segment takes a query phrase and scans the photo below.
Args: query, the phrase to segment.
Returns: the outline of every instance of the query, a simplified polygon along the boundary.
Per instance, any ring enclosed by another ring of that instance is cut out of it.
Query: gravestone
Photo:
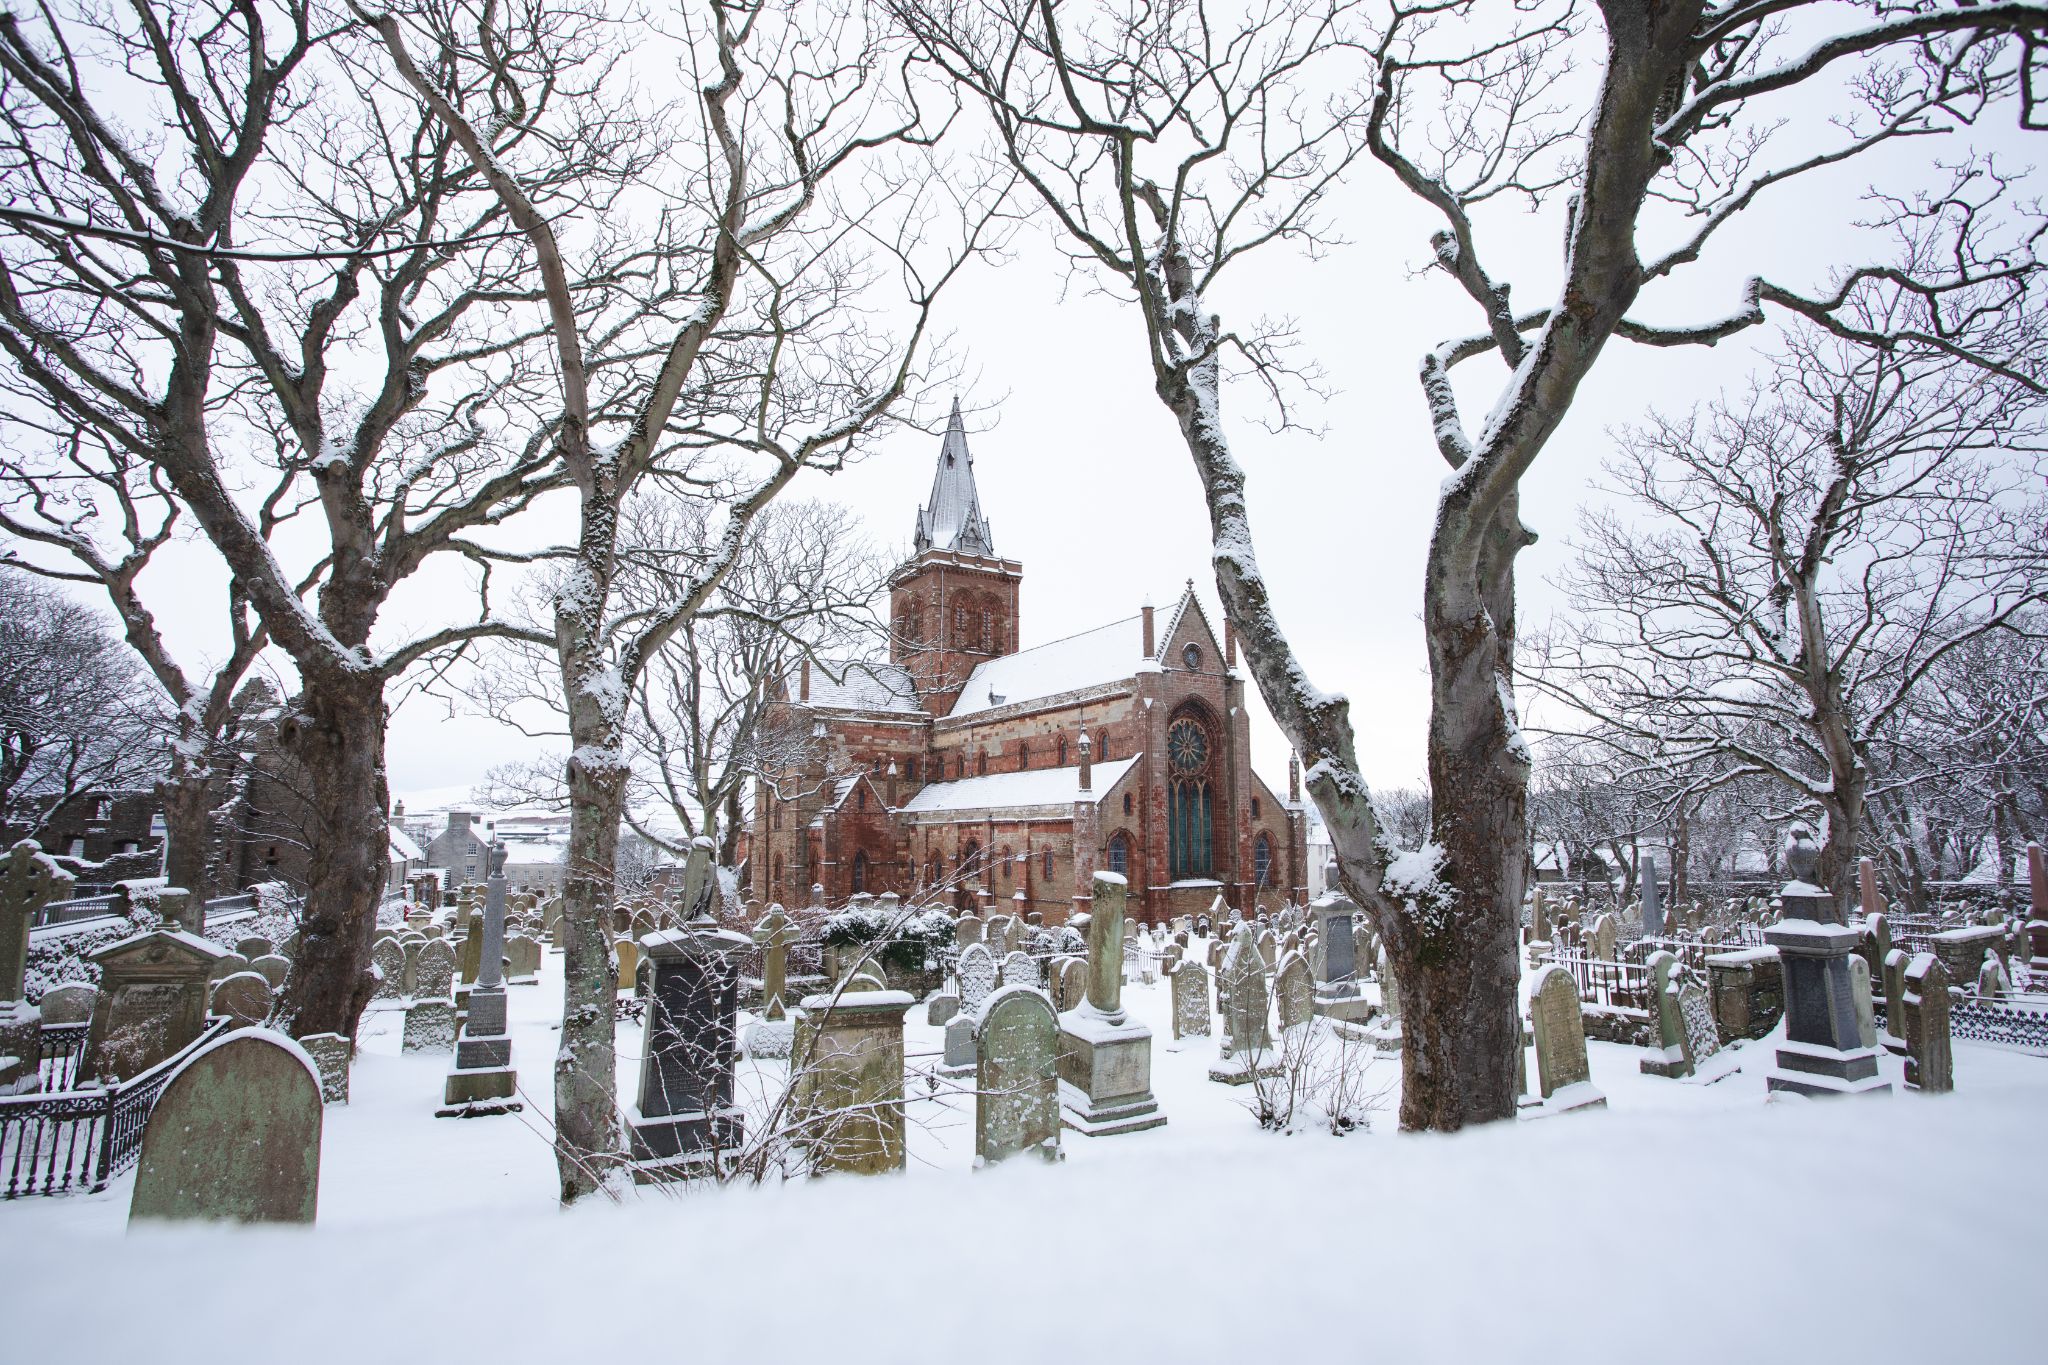
[[[1545,890],[1539,885],[1531,888],[1531,938],[1533,942],[1550,942],[1550,927]]]
[[[1694,1063],[1680,1008],[1678,984],[1680,961],[1670,951],[1660,950],[1650,954],[1646,963],[1648,993],[1657,1030],[1657,1046],[1653,1055],[1642,1059],[1639,1064],[1640,1073],[1680,1079],[1694,1073]]]
[[[258,972],[245,971],[228,976],[213,986],[210,1001],[210,1013],[233,1020],[239,1026],[245,1027],[261,1025],[268,1019],[272,1002],[272,989],[267,979]]]
[[[1232,1085],[1247,1084],[1260,1076],[1278,1074],[1280,1066],[1273,1056],[1268,1023],[1268,998],[1263,966],[1252,925],[1241,921],[1236,927],[1218,975],[1219,996],[1224,1029],[1217,1060],[1209,1069],[1210,1080]]]
[[[625,1113],[636,1181],[646,1183],[688,1176],[736,1151],[744,1136],[742,1111],[733,1099],[737,1044],[736,1027],[739,963],[751,939],[701,919],[685,927],[648,935],[643,941],[651,966],[650,995],[643,1022],[642,1056],[636,1104]]]
[[[274,991],[283,989],[291,968],[290,960],[274,952],[253,958],[250,963],[250,969],[262,974]]]
[[[415,999],[446,1001],[451,998],[456,972],[456,953],[445,940],[428,940],[419,950],[414,974],[413,995]]]
[[[31,927],[46,903],[69,897],[74,881],[32,840],[21,840],[0,861],[0,1095],[27,1094],[40,1088],[39,1036],[43,1016],[26,999],[26,966]]]
[[[298,1041],[314,1064],[318,1073],[322,1100],[327,1104],[348,1104],[349,1084],[354,1045],[348,1037],[333,1032],[306,1036]]]
[[[1057,987],[1055,995],[1056,1006],[1062,1014],[1076,1007],[1085,1000],[1088,980],[1088,970],[1085,956],[1069,956],[1059,960],[1057,964]]]
[[[1012,951],[1004,957],[1001,965],[1002,983],[1005,987],[1019,985],[1036,989],[1040,985],[1039,970],[1036,962],[1026,952]]]
[[[771,904],[768,913],[753,927],[752,940],[764,949],[762,1020],[779,1023],[786,1019],[785,995],[788,950],[797,937],[794,923],[779,904]]]
[[[271,940],[261,936],[249,936],[241,939],[235,944],[235,951],[252,962],[257,958],[268,955],[275,951]]]
[[[41,1023],[46,1026],[89,1023],[99,992],[97,987],[89,982],[67,982],[46,992],[39,1003]]]
[[[452,1050],[456,1038],[457,1024],[455,1007],[450,1001],[426,999],[414,1002],[405,1012],[401,1048],[406,1052],[432,1051],[437,1052]]]
[[[1721,1046],[1708,992],[1688,974],[1682,978],[1678,987],[1680,1011],[1689,1047],[1695,1066],[1716,1054]]]
[[[1643,925],[1642,935],[1647,938],[1662,937],[1664,930],[1664,920],[1661,890],[1657,865],[1653,859],[1646,857],[1642,860],[1640,905]]]
[[[1856,1032],[1860,1047],[1873,1049],[1877,1046],[1870,970],[1867,962],[1861,955],[1851,955],[1848,960],[1852,1001],[1856,1018]]]
[[[2010,992],[2010,981],[2003,963],[1996,955],[1986,957],[1979,971],[1976,983],[1976,994],[1980,999],[1995,1000],[2004,998]],[[48,999],[46,995],[44,1006],[44,1019],[49,1022]]]
[[[1275,990],[1280,1026],[1283,1033],[1306,1023],[1313,1017],[1313,984],[1305,958],[1297,951],[1283,956],[1275,978]]]
[[[636,979],[640,958],[640,945],[631,939],[623,938],[614,943],[614,951],[617,967],[617,980],[621,988],[629,989]]]
[[[101,985],[78,1081],[128,1079],[170,1057],[198,1038],[205,1025],[208,976],[224,951],[208,941],[178,930],[157,930],[127,938],[90,954],[89,960],[101,968]]]
[[[997,970],[995,958],[987,946],[976,943],[961,951],[956,968],[960,989],[961,1008],[971,1014],[978,1010],[981,1004],[997,986]]]
[[[1776,1053],[1776,1065],[1766,1075],[1767,1089],[1816,1096],[1886,1092],[1891,1085],[1879,1075],[1876,1048],[1863,1046],[1849,964],[1861,936],[1860,928],[1843,923],[1840,905],[1832,892],[1814,883],[1821,852],[1805,825],[1794,824],[1791,828],[1783,858],[1793,878],[1780,890],[1781,918],[1763,932],[1766,943],[1778,950],[1783,970],[1786,1045]]]
[[[251,962],[238,953],[230,952],[223,955],[215,964],[210,973],[208,986],[217,985],[220,980],[237,973],[251,970]]]
[[[505,947],[505,972],[509,985],[536,984],[541,964],[541,944],[534,938],[521,934],[508,938]]]
[[[1064,1123],[1087,1136],[1123,1134],[1160,1126],[1166,1122],[1151,1091],[1151,1030],[1129,1017],[1121,1006],[1121,965],[1125,926],[1127,882],[1119,873],[1098,872],[1093,875],[1088,933],[1088,985],[1084,1001],[1062,1015],[1059,1070]]]
[[[406,950],[394,939],[387,938],[377,942],[372,949],[372,962],[378,974],[378,981],[372,997],[373,1001],[396,1001],[403,998],[406,972]]]
[[[1918,953],[1905,971],[1902,1007],[1906,1088],[1932,1094],[1953,1091],[1950,1003],[1946,968],[1933,953]]]
[[[403,954],[400,994],[408,999],[415,995],[419,977],[419,955],[425,944],[430,941],[429,936],[421,933],[407,933],[397,938],[397,943]],[[452,984],[453,972],[452,967],[450,974]]]
[[[1312,902],[1307,910],[1314,923],[1315,950],[1309,961],[1314,975],[1313,1009],[1316,1014],[1349,1022],[1364,1022],[1372,1011],[1359,986],[1357,942],[1353,927],[1357,907],[1348,899],[1334,891]]]
[[[987,924],[977,915],[970,913],[961,917],[955,924],[956,944],[964,950],[968,946],[983,943]]]
[[[1007,985],[985,1000],[974,1021],[977,1054],[976,1097],[976,1165],[995,1163],[1020,1152],[1032,1152],[1046,1160],[1058,1160],[1061,1119],[1056,1067],[1059,1051],[1059,1022],[1050,1000],[1040,991],[1029,986]]]
[[[509,1028],[507,989],[504,976],[507,887],[504,869],[508,851],[502,841],[494,841],[488,849],[485,900],[480,917],[472,923],[478,930],[478,972],[470,990],[454,1047],[454,1064],[444,1084],[444,1100],[437,1117],[473,1117],[518,1112],[524,1105],[516,1100],[517,1080]]]
[[[960,1013],[960,999],[956,993],[941,991],[929,997],[927,1003],[927,1027],[942,1027]]]
[[[1581,1006],[1574,979],[1564,967],[1551,963],[1537,973],[1531,997],[1531,1016],[1534,1029],[1542,1107],[1553,1114],[1606,1105],[1605,1097],[1591,1084]]]
[[[976,1066],[974,1023],[975,1016],[957,1012],[945,1025],[942,1060],[939,1070],[942,1076],[959,1076],[972,1073]]]
[[[1902,1006],[1905,974],[1913,955],[1903,948],[1893,948],[1885,956],[1883,970],[1883,978],[1887,1003],[1886,1028],[1879,1041],[1885,1049],[1895,1055],[1903,1055],[1904,1049],[1903,1039]]]
[[[809,996],[802,1001],[802,1034],[810,1043],[798,1081],[797,1110],[805,1117],[807,1154],[813,1172],[873,1174],[903,1169],[907,1151],[905,1130],[903,1016],[914,1000],[907,992],[884,990]],[[962,1015],[947,1026],[949,1030],[967,1020],[971,1037],[972,1016]]]
[[[1603,913],[1595,919],[1592,931],[1592,956],[1599,961],[1615,961],[1617,948],[1617,929],[1614,916],[1610,913]]]
[[[1184,960],[1175,965],[1170,978],[1172,1005],[1172,1030],[1174,1039],[1211,1035],[1208,973],[1199,962]]]
[[[1263,929],[1258,932],[1255,942],[1257,952],[1262,964],[1262,970],[1270,976],[1277,968],[1279,955],[1277,940],[1270,929]]]
[[[323,1114],[318,1070],[301,1047],[281,1033],[245,1028],[228,1034],[187,1057],[170,1076],[149,1115],[131,1199],[130,1221],[160,1220],[313,1223],[316,1214]]]

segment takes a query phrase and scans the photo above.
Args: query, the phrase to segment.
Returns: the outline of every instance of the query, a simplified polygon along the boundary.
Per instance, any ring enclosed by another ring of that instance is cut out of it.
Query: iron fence
[[[237,1025],[230,1019],[217,1019],[185,1049],[137,1076],[111,1085],[0,1099],[0,1170],[5,1172],[0,1199],[67,1193],[76,1188],[98,1192],[136,1162],[150,1112],[173,1071],[192,1052]]]
[[[43,1092],[63,1091],[71,1089],[84,1056],[90,1029],[90,1023],[82,1022],[73,1024],[43,1024],[39,1030],[38,1039],[39,1089]]]
[[[1649,975],[1647,966],[1642,963],[1594,959],[1581,950],[1554,950],[1549,960],[1571,972],[1581,1000],[1584,1004],[1606,1007],[1646,1010],[1650,1007]]]

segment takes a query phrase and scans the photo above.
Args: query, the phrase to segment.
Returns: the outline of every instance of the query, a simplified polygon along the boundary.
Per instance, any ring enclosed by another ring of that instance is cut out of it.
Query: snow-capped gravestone
[[[691,1175],[724,1153],[735,1151],[743,1138],[743,1112],[733,1103],[739,958],[751,940],[707,921],[646,936],[643,941],[651,967],[650,997],[643,1024],[642,1058],[636,1104],[625,1114],[636,1181],[646,1183]]]
[[[752,941],[763,948],[763,1004],[761,1016],[749,1024],[742,1041],[747,1056],[763,1058],[784,1058],[789,1056],[794,1043],[794,1024],[789,1020],[785,1002],[788,950],[797,938],[796,925],[779,904],[771,904],[768,912],[752,927]]]
[[[1874,1016],[1874,1005],[1872,983],[1868,962],[1859,954],[1852,954],[1848,959],[1851,995],[1856,1017],[1856,1032],[1860,1047],[1875,1049],[1877,1044]]]
[[[1364,1022],[1372,1011],[1359,986],[1356,938],[1353,931],[1354,903],[1334,890],[1312,902],[1308,909],[1315,925],[1314,934],[1316,949],[1309,961],[1314,972],[1314,1013],[1343,1021]]]
[[[1034,988],[1040,986],[1039,971],[1036,961],[1023,951],[1012,951],[1005,956],[1001,965],[1002,983],[1005,987],[1018,985]]]
[[[976,1085],[976,1165],[994,1163],[1021,1152],[1033,1152],[1047,1160],[1058,1160],[1061,1119],[1056,1067],[1059,1051],[1059,1023],[1049,998],[1030,986],[1008,985],[989,996],[974,1019],[977,1060]]]
[[[313,1223],[316,1213],[323,1113],[320,1074],[304,1050],[286,1036],[258,1028],[232,1032],[195,1052],[173,1071],[149,1116],[131,1200],[130,1222],[156,1219]]]
[[[1603,913],[1595,919],[1592,931],[1591,956],[1599,961],[1615,961],[1617,949],[1617,930],[1615,918],[1611,913]]]
[[[1239,922],[1219,970],[1219,994],[1224,1028],[1217,1061],[1210,1066],[1209,1079],[1234,1086],[1248,1083],[1261,1075],[1278,1074],[1279,1064],[1274,1057],[1268,1023],[1268,999],[1264,970],[1251,924]]]
[[[1887,1092],[1891,1085],[1879,1075],[1876,1048],[1864,1046],[1858,1023],[1849,961],[1861,936],[1858,929],[1842,922],[1841,908],[1832,892],[1814,884],[1820,853],[1805,825],[1792,826],[1783,858],[1793,877],[1780,891],[1781,919],[1763,931],[1766,943],[1777,949],[1783,965],[1786,1042],[1776,1053],[1776,1066],[1766,1074],[1767,1088],[1814,1096]]]
[[[46,992],[39,1004],[42,1024],[46,1026],[71,1025],[89,1023],[98,994],[98,988],[90,982],[67,982]]]
[[[259,956],[251,960],[250,969],[263,975],[274,992],[283,989],[291,968],[291,960],[275,952]]]
[[[457,1008],[450,998],[455,976],[455,953],[445,940],[428,940],[419,949],[413,972],[413,994],[407,1006],[403,1032],[403,1050],[408,1051],[441,1051],[453,1048],[458,1026]]]
[[[297,1041],[313,1062],[318,1073],[322,1100],[328,1104],[347,1104],[349,1097],[350,1068],[353,1056],[353,1043],[345,1036],[334,1032],[306,1036]]]
[[[272,999],[271,986],[265,977],[254,971],[243,971],[224,978],[212,987],[209,1012],[216,1016],[227,1018],[244,1027],[259,1025],[268,1020]]]
[[[541,946],[538,940],[523,934],[508,937],[505,949],[505,972],[509,985],[536,984],[541,963]]]
[[[1995,1000],[2004,998],[2010,992],[2010,981],[2003,963],[1997,955],[1988,955],[1980,968],[1976,983],[1976,994],[1980,999]],[[49,1023],[48,1000],[46,995],[44,1005],[44,1019]]]
[[[1903,948],[1893,948],[1887,952],[1883,965],[1883,978],[1887,1010],[1885,1029],[1879,1036],[1879,1046],[1894,1055],[1904,1055],[1902,1002],[1904,991],[1904,977],[1913,955]]]
[[[908,992],[892,990],[845,991],[805,998],[800,1009],[799,1037],[805,1041],[796,1054],[796,1109],[804,1118],[808,1158],[813,1172],[879,1173],[903,1169],[907,1151],[905,1128],[903,1018],[914,999]],[[947,1026],[949,1032],[965,1021],[972,1048],[972,1017],[963,1015]]]
[[[955,926],[955,943],[963,950],[969,946],[983,943],[986,926],[985,921],[976,914],[969,913],[960,917]]]
[[[1280,1027],[1283,1033],[1306,1023],[1313,1017],[1314,992],[1312,979],[1305,958],[1297,951],[1283,955],[1275,979],[1275,991]]]
[[[941,1076],[956,1077],[971,1073],[976,1065],[974,1015],[956,1013],[944,1026],[942,1062],[939,1069]]]
[[[270,954],[274,951],[274,946],[268,938],[260,936],[247,936],[237,941],[235,951],[252,962],[257,958]]]
[[[1172,1004],[1172,1030],[1174,1039],[1211,1035],[1208,973],[1199,962],[1184,960],[1175,965],[1170,977]]]
[[[1129,1018],[1121,1005],[1121,970],[1125,923],[1127,882],[1119,873],[1096,872],[1093,879],[1088,936],[1088,987],[1084,1001],[1061,1015],[1059,1071],[1064,1122],[1085,1135],[1096,1136],[1141,1131],[1167,1122],[1151,1092],[1151,1030]]]
[[[1721,1046],[1708,992],[1690,973],[1680,977],[1677,987],[1680,1015],[1687,1042],[1695,1067],[1720,1051]]]
[[[215,964],[210,973],[209,984],[210,988],[229,976],[251,970],[251,965],[248,959],[237,953],[231,952],[223,955]]]
[[[504,866],[508,854],[503,842],[494,842],[489,849],[485,904],[479,921],[481,928],[479,971],[468,998],[468,1008],[455,1043],[455,1063],[445,1082],[442,1116],[470,1117],[519,1111],[523,1106],[513,1098],[518,1089],[508,1019],[508,995],[503,973],[507,890]]]
[[[1931,1093],[1949,1093],[1953,1088],[1950,1006],[1947,969],[1933,953],[1917,953],[1904,973],[1903,997],[1900,1010],[1905,1048],[1905,1084],[1908,1089]]]
[[[159,930],[130,937],[96,951],[88,958],[101,970],[101,991],[95,1006],[86,1055],[78,1081],[108,1081],[130,1078],[171,1057],[198,1038],[205,1026],[210,971],[224,951],[208,941],[178,930]]]
[[[1639,1066],[1640,1073],[1670,1078],[1682,1078],[1693,1074],[1694,1063],[1679,1006],[1677,982],[1680,971],[1679,959],[1668,951],[1660,950],[1649,955],[1646,964],[1648,992],[1657,1029],[1658,1045],[1652,1056],[1641,1059]]]
[[[936,992],[927,999],[926,1025],[932,1027],[943,1027],[960,1013],[960,1000],[956,993],[948,991]]]
[[[375,943],[372,950],[372,963],[377,975],[377,982],[372,998],[372,1005],[385,1001],[397,1002],[402,1000],[405,994],[406,950],[396,938],[384,938]]]
[[[1572,975],[1562,966],[1551,964],[1538,971],[1531,997],[1531,1012],[1537,1055],[1541,1102],[1536,1108],[1549,1113],[1561,1113],[1584,1108],[1606,1106],[1605,1096],[1591,1084],[1580,999]]]
[[[1053,965],[1054,997],[1056,1008],[1062,1013],[1077,1006],[1085,999],[1088,975],[1086,956],[1069,956],[1058,959]]]
[[[962,1009],[971,1014],[978,1010],[981,1004],[997,986],[997,969],[995,957],[987,946],[977,943],[962,950],[956,967]]]

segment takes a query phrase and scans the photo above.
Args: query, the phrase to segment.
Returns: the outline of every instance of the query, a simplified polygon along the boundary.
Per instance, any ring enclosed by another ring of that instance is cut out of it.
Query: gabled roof
[[[984,556],[994,555],[990,526],[981,511],[973,471],[973,459],[968,447],[959,405],[955,398],[938,460],[929,503],[918,512],[914,543],[919,552],[933,548]]]
[[[1214,627],[1209,621],[1190,580],[1182,596],[1163,625],[1155,634],[1155,660],[1162,663],[1170,663],[1168,656],[1174,638],[1191,610],[1201,622],[1210,639],[1212,647],[1217,646],[1218,638]]]
[[[818,708],[875,712],[916,713],[921,712],[909,671],[899,665],[877,662],[833,662],[812,665],[808,705]],[[785,680],[788,696],[793,702],[800,697],[800,664]]]
[[[966,810],[1053,806],[1085,801],[1100,802],[1140,757],[1133,756],[1092,765],[1090,792],[1080,791],[1078,766],[1036,769],[972,777],[926,785],[901,808],[905,814],[927,814]]]
[[[1053,696],[1131,677],[1145,661],[1139,618],[1134,616],[1059,640],[983,662],[968,677],[949,715],[957,717],[1007,705]]]

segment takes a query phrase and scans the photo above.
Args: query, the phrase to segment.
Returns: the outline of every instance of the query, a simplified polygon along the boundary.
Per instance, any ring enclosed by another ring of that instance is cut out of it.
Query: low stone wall
[[[1725,1044],[1738,1039],[1759,1039],[1768,1035],[1784,1012],[1783,969],[1776,948],[1762,947],[1710,956],[1707,960],[1710,1004],[1720,1040]]]
[[[1647,1011],[1625,1007],[1586,1005],[1581,1013],[1586,1037],[1631,1046],[1649,1047],[1657,1045],[1653,1021]]]

